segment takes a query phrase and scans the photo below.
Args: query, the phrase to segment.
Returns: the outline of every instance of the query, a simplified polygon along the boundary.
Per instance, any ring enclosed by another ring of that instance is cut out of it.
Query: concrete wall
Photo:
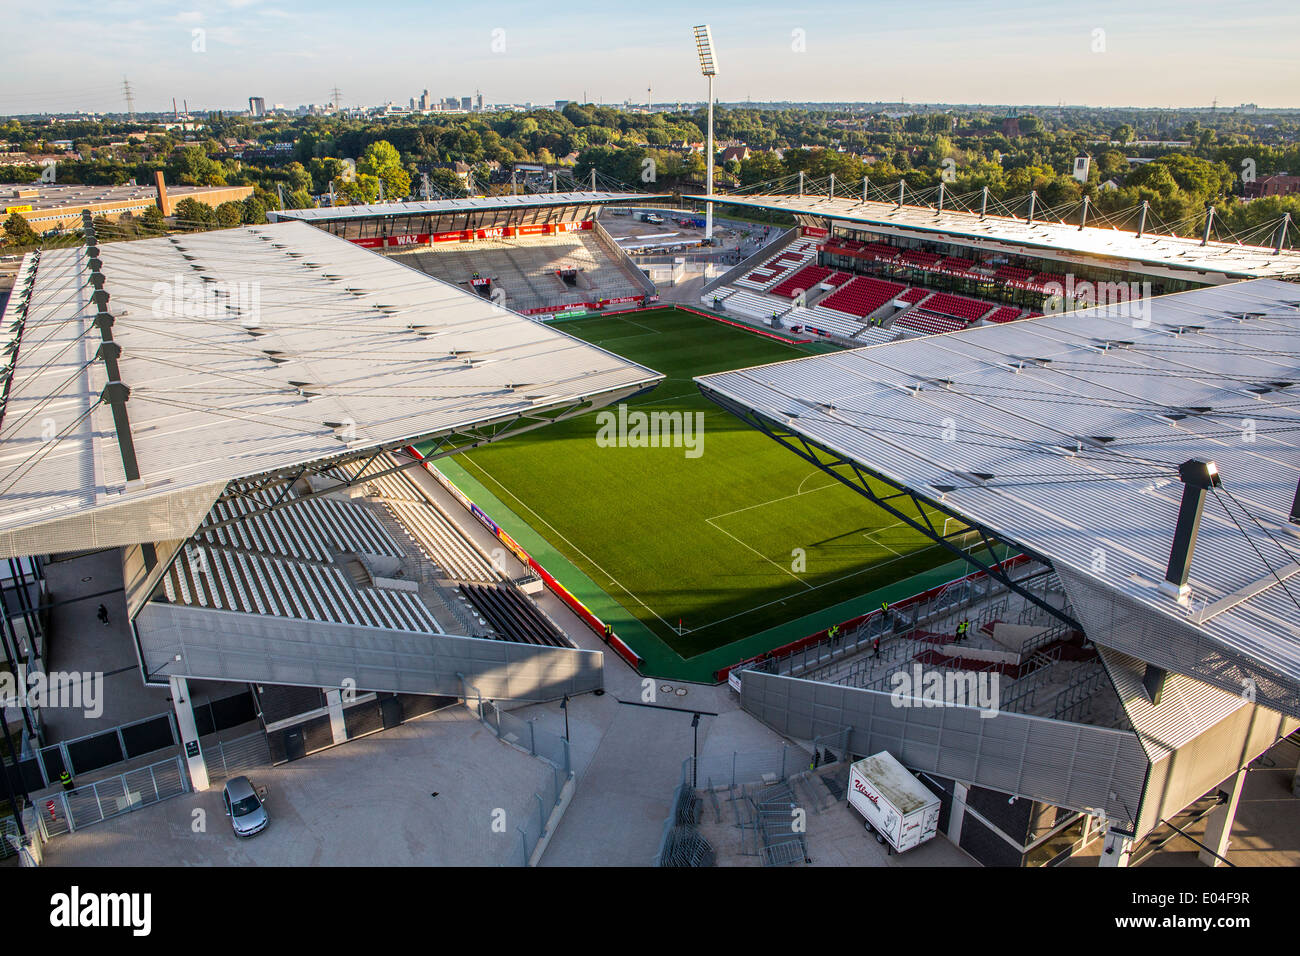
[[[742,675],[742,708],[786,736],[805,740],[851,728],[849,751],[862,756],[888,750],[907,767],[1081,811],[1104,807],[1111,820],[1127,820],[1136,814],[1149,761],[1135,733],[1005,712],[988,717],[972,707],[897,707],[890,694],[746,670]]]
[[[157,602],[147,605],[135,620],[147,672],[218,680],[338,688],[350,685],[358,690],[459,696],[464,692],[459,673],[487,699],[542,702],[603,687],[603,656],[600,652],[540,646],[456,636],[390,631],[376,628],[195,608]]]

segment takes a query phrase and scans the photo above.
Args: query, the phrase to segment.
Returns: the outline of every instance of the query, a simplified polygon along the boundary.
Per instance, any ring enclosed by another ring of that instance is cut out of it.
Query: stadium
[[[284,764],[456,704],[549,767],[540,818],[486,862],[537,863],[577,787],[567,728],[569,702],[647,683],[722,701],[782,747],[779,766],[696,752],[683,769],[653,858],[661,865],[796,864],[827,851],[764,823],[777,805],[842,806],[851,758],[888,750],[940,797],[939,830],[970,859],[988,865],[1057,865],[1090,851],[1101,864],[1125,865],[1178,825],[1204,823],[1203,860],[1222,861],[1248,766],[1300,727],[1300,666],[1292,590],[1300,501],[1294,392],[1300,261],[1281,222],[1273,246],[1152,232],[1144,215],[1133,232],[1026,201],[1025,211],[864,188],[859,200],[832,180],[682,200],[789,214],[797,225],[672,305],[599,221],[605,208],[665,204],[672,197],[626,191],[540,194],[281,211],[271,224],[124,242],[85,216],[85,246],[27,254],[1,321],[8,354],[0,429],[0,548],[9,565],[3,593],[6,661],[13,672],[49,669],[49,635],[72,632],[71,607],[100,600],[105,570],[119,576],[129,670],[171,703],[162,717],[112,713],[113,731],[82,734],[31,704],[9,709],[21,723],[5,777],[15,802],[50,801],[24,828],[49,840],[111,817],[99,792],[56,792],[65,769],[82,778],[173,748],[172,791],[201,791],[246,767]],[[894,677],[907,669],[995,680],[992,702],[900,707]],[[679,423],[654,440],[633,433],[639,421]],[[733,814],[741,849],[708,824]],[[563,718],[563,739],[533,726]]]

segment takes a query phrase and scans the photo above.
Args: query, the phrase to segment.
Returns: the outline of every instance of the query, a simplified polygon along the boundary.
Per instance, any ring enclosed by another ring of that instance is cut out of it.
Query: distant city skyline
[[[269,0],[215,0],[180,6],[160,0],[126,0],[108,6],[83,0],[59,0],[6,10],[8,60],[0,114],[126,110],[121,78],[130,79],[136,112],[170,111],[173,97],[195,109],[247,110],[250,96],[288,107],[328,103],[337,85],[342,107],[406,104],[427,88],[433,101],[483,92],[484,102],[553,105],[557,99],[643,103],[650,85],[657,103],[698,102],[705,96],[689,28],[696,22],[711,22],[719,60],[718,99],[725,102],[883,102],[1160,107],[1184,108],[1254,103],[1263,108],[1300,107],[1300,65],[1293,48],[1300,31],[1300,4],[1270,0],[1229,8],[1205,2],[1097,0],[1087,5],[1019,0],[922,0],[861,13],[830,6],[789,7],[729,0],[704,6],[672,0],[646,7],[605,6],[583,0],[564,7],[564,17],[538,17],[538,6],[507,1],[482,10],[467,24],[459,6],[392,0],[369,16],[337,0],[303,3]]]

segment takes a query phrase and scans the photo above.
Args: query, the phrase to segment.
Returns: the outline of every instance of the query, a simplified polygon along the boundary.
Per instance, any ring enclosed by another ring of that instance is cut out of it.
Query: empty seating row
[[[818,307],[825,307],[853,316],[866,318],[891,301],[904,291],[904,285],[864,276],[856,276],[820,302]]]
[[[868,327],[864,326],[853,338],[854,342],[861,345],[871,345],[880,344],[896,340],[902,336],[901,330],[890,327],[874,326]]]
[[[899,317],[894,323],[895,327],[901,327],[928,334],[941,334],[966,328],[966,322],[951,317],[932,313],[917,308]]]
[[[904,264],[925,267],[933,266],[939,262],[942,257],[938,254],[919,250],[910,250],[905,250],[900,253],[900,259]]]
[[[789,302],[747,292],[737,290],[735,294],[726,299],[721,306],[722,311],[754,319],[766,321],[775,315],[779,317],[788,312],[790,308]]]
[[[930,290],[919,287],[914,287],[908,289],[897,298],[912,305],[920,304],[924,300],[931,294]]]
[[[843,285],[851,278],[850,274],[833,270],[826,267],[815,265],[807,265],[772,287],[768,294],[794,299],[800,292],[814,292],[819,284],[826,283],[837,286]]]
[[[1012,306],[1005,306],[997,309],[986,317],[986,321],[991,323],[1000,324],[1016,320],[1022,317],[1023,313],[1019,308]]]
[[[500,586],[466,584],[461,586],[461,590],[491,626],[494,638],[507,641],[556,647],[570,647],[574,646],[527,597],[510,585]]]
[[[265,514],[243,517],[274,503],[276,492],[251,490],[245,494],[219,500],[205,519],[205,526],[233,519],[232,524],[206,531],[200,525],[199,534],[206,543],[313,560],[329,560],[331,551],[402,557],[405,552],[390,536],[374,514],[362,505],[330,498],[289,499],[283,506]]]
[[[794,241],[781,252],[766,261],[747,275],[734,281],[736,286],[761,291],[766,290],[784,279],[816,257],[817,245],[814,240],[801,238]]]
[[[792,327],[845,339],[851,339],[860,333],[864,327],[860,321],[837,311],[819,305],[811,308],[798,308],[791,311],[783,321]]]
[[[400,259],[426,273],[455,284],[467,285],[475,275],[491,278],[505,293],[507,307],[517,311],[561,304],[577,304],[595,299],[641,294],[643,290],[630,272],[633,266],[606,249],[593,232],[580,231],[550,236],[539,236],[440,244],[417,252],[399,254]],[[579,270],[584,281],[577,286],[566,286],[556,273],[570,269]]]
[[[404,472],[395,472],[380,477],[364,480],[363,485],[369,493],[381,498],[399,501],[423,502],[428,500],[411,477]],[[398,462],[392,459],[387,459],[382,464],[371,467],[370,471],[377,471],[389,468]]]
[[[431,562],[435,564],[449,579],[465,581],[497,581],[501,576],[488,559],[477,550],[447,516],[436,506],[426,501],[385,500],[385,504],[411,535],[414,542]]]
[[[999,279],[1006,280],[1025,281],[1030,279],[1034,274],[1031,269],[1008,265],[1001,265],[995,271],[994,276]]]
[[[414,592],[356,587],[341,569],[333,565],[284,560],[194,544],[182,548],[163,579],[164,591],[169,602],[214,609],[435,634],[442,632],[433,615]]]
[[[993,305],[987,302],[949,293],[936,292],[924,301],[925,310],[972,322],[982,317],[993,309]]]

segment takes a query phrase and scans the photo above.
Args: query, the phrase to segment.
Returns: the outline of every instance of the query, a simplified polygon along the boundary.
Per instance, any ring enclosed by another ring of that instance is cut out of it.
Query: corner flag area
[[[825,348],[782,341],[683,311],[672,308],[566,321],[554,327],[667,375],[660,387],[629,400],[626,408],[588,414],[438,462],[439,468],[619,633],[646,660],[646,673],[708,681],[716,668],[826,627],[817,614],[835,608],[835,620],[875,608],[882,588],[950,563],[951,554],[704,399],[692,379],[698,375],[802,357]],[[911,580],[898,596],[929,586]]]

